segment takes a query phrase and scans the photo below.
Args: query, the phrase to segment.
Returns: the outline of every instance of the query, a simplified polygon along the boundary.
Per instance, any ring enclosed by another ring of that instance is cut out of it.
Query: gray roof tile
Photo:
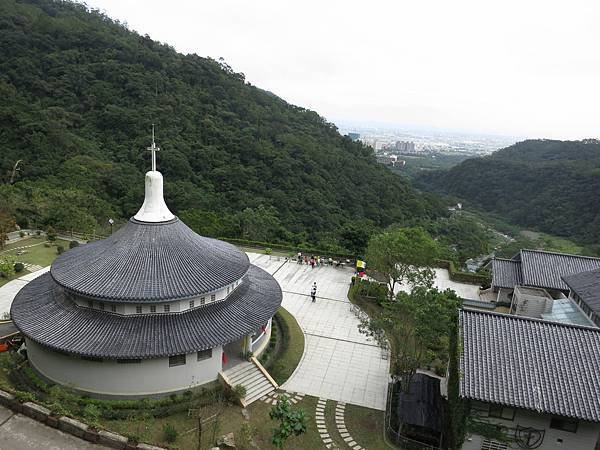
[[[591,310],[600,315],[600,269],[599,269],[562,277],[563,279],[572,291],[579,296],[582,300]]]
[[[52,265],[50,273],[57,283],[78,294],[94,298],[125,302],[155,302],[192,297],[221,288],[242,277],[250,267],[247,255],[232,245],[218,240],[199,236],[178,219],[169,222],[157,223],[139,222],[132,218],[128,223],[108,238],[72,249],[57,258]]]
[[[534,286],[549,289],[554,289],[566,291],[568,288],[561,277],[592,270],[600,268],[600,258],[596,258],[567,254],[534,250],[529,250],[523,249],[520,253],[522,272],[523,284],[529,286]]]
[[[520,261],[497,258],[492,259],[492,286],[500,288],[513,288],[517,285],[521,285],[523,281],[522,280],[521,265]]]
[[[242,284],[224,301],[180,313],[169,313],[137,315],[119,315],[108,312],[79,307],[65,295],[65,290],[53,280],[50,274],[45,274],[32,281],[17,294],[11,308],[11,315],[15,324],[23,334],[38,343],[57,350],[85,356],[116,359],[124,358],[153,358],[202,350],[234,341],[265,324],[276,312],[282,301],[281,287],[270,274],[255,266],[250,266]]]
[[[462,355],[460,359],[460,393],[462,397],[590,421],[600,422],[600,384],[597,379],[600,372],[600,329],[565,324],[509,315],[471,310],[461,310],[460,317]]]

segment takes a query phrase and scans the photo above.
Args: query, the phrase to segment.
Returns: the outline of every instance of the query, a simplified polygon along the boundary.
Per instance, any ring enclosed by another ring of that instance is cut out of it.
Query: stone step
[[[230,378],[236,375],[241,372],[249,369],[255,367],[251,362],[243,362],[224,372],[225,375],[229,378]]]
[[[246,389],[247,392],[251,391],[255,386],[266,383],[271,384],[261,373],[258,375],[250,381],[247,381],[249,382],[243,384],[243,385]]]
[[[253,383],[253,384],[246,387],[246,392],[247,392],[246,396],[253,395],[256,391],[260,390],[266,386],[272,386],[270,382],[264,378],[261,379],[257,380]]]
[[[239,383],[252,378],[257,374],[263,375],[262,374],[256,367],[253,367],[240,372],[239,372],[232,377],[228,378],[230,379],[232,383]]]
[[[275,390],[275,388],[272,384],[268,383],[264,388],[254,393],[250,396],[246,395],[245,401],[246,405],[248,405],[259,399],[261,397]]]

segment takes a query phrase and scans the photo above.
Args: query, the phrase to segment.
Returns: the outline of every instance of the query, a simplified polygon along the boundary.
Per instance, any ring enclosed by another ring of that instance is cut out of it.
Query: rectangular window
[[[150,312],[152,313],[156,313],[156,307],[155,305],[151,305],[150,308]]]
[[[508,407],[500,405],[491,404],[489,410],[489,417],[498,418],[508,420],[514,420],[515,415],[516,411],[515,408]]]
[[[560,417],[552,417],[550,424],[550,428],[556,429],[569,432],[576,433],[578,428],[578,422],[579,421]]]
[[[187,355],[184,354],[180,355],[174,355],[169,357],[169,367],[184,365],[186,364],[186,356]]]
[[[170,304],[166,304],[165,306],[164,304],[164,312],[166,313],[170,312]]]
[[[211,302],[214,301],[215,301],[216,297],[215,293],[214,295],[213,293],[211,296]]]
[[[205,297],[202,297],[200,300],[200,304],[203,305],[205,304]]]
[[[189,309],[194,308],[195,304],[195,301],[193,300],[192,299],[189,303],[189,308],[191,308]]]
[[[200,361],[212,358],[212,349],[205,349],[207,350],[199,351],[197,353],[197,361]]]
[[[111,305],[111,312],[115,313],[117,312],[116,305]]]
[[[141,359],[117,359],[117,363],[122,364],[139,364],[141,363]]]
[[[136,314],[142,314],[142,306],[136,306]]]

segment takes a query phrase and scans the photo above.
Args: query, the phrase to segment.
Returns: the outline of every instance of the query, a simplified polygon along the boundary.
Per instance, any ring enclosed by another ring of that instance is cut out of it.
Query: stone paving
[[[336,406],[335,413],[336,426],[340,435],[343,440],[348,446],[354,450],[367,450],[358,444],[357,444],[348,431],[346,427],[344,418],[345,410],[345,403],[339,401]]]
[[[325,416],[325,412],[326,404],[327,400],[320,398],[317,403],[315,414],[315,418],[317,429],[322,440],[325,445],[327,449],[333,448],[334,444],[332,439],[326,428]]]
[[[71,435],[55,429],[46,426],[28,417],[19,414],[15,414],[7,408],[0,407],[0,448],[5,449],[12,449],[25,450],[29,449],[62,450],[78,450],[97,449],[95,450],[108,449],[106,447],[90,443]]]
[[[249,253],[251,262],[273,274],[283,289],[283,305],[297,320],[305,335],[305,350],[299,365],[290,378],[282,387],[287,390],[381,410],[385,409],[389,371],[389,360],[383,359],[381,350],[376,343],[358,331],[359,320],[350,310],[351,304],[347,298],[347,294],[353,269],[326,266],[313,268],[280,258]],[[309,295],[312,284],[317,281],[317,303],[312,303]]]
[[[450,279],[448,270],[439,268],[434,268],[435,274],[434,287],[442,291],[448,289],[454,290],[458,296],[464,299],[475,300],[486,300],[481,298],[480,297],[478,285],[457,282]],[[409,286],[404,284],[398,285],[394,289],[396,293],[402,290],[406,292],[410,290]]]
[[[280,392],[273,391],[266,395],[260,398],[260,400],[268,404],[275,405],[277,402],[280,395],[286,395],[289,399],[292,404],[296,404],[304,398],[305,394],[292,392]]]

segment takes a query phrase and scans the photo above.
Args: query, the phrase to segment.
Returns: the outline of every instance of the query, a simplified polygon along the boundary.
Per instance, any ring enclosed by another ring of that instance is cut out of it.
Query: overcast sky
[[[88,0],[87,4],[105,11],[111,17],[127,23],[129,28],[175,47],[178,51],[216,58],[223,57],[236,71],[245,73],[247,80],[258,87],[269,90],[291,103],[313,109],[331,121],[380,122],[533,137],[573,138],[600,137],[600,1],[560,0],[449,0],[355,1],[215,0],[211,1],[155,0]]]

